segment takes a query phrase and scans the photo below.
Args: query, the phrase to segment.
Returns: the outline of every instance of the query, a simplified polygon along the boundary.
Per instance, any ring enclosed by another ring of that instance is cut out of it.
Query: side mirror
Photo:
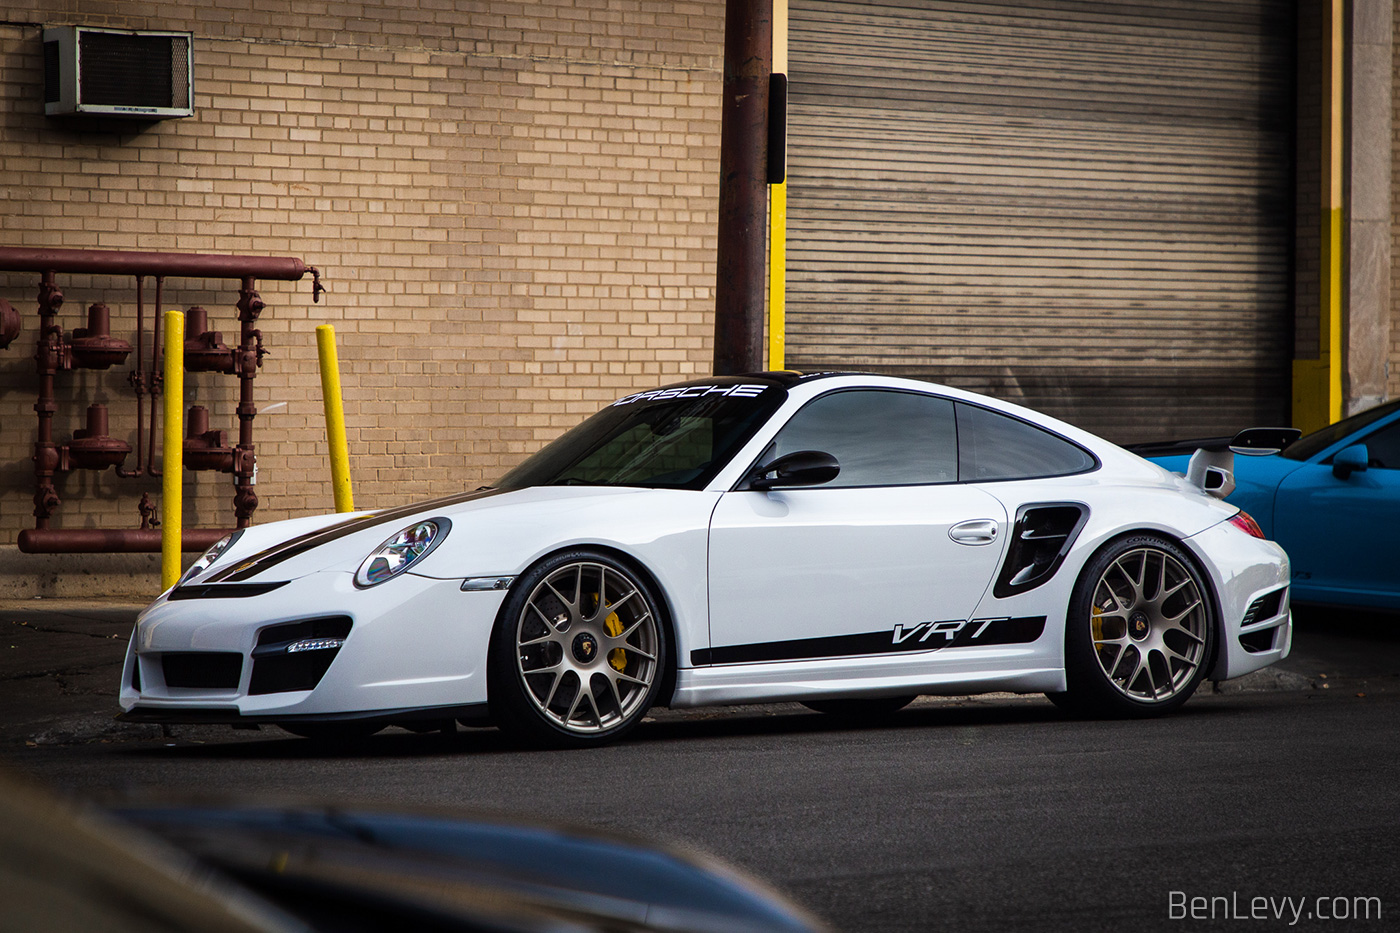
[[[1357,444],[1343,449],[1333,457],[1332,470],[1335,477],[1346,481],[1353,472],[1364,472],[1369,466],[1369,453],[1366,444]]]
[[[784,486],[809,486],[825,483],[835,478],[840,472],[839,464],[831,454],[819,451],[806,450],[790,453],[755,469],[751,472],[748,485],[750,489],[761,491]]]
[[[1294,428],[1278,428],[1263,427],[1246,429],[1235,435],[1231,440],[1229,446],[1235,453],[1247,455],[1261,456],[1280,452],[1301,436],[1301,430]]]

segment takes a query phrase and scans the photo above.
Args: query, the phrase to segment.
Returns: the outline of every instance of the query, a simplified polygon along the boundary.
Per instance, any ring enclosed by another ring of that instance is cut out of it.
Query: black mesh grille
[[[174,688],[234,689],[238,688],[242,667],[242,654],[229,652],[191,652],[187,653],[167,653],[162,656],[162,667],[166,686]]]
[[[98,32],[79,32],[79,55],[83,104],[166,108],[188,106],[174,101],[171,94],[175,61],[172,37],[119,34]]]

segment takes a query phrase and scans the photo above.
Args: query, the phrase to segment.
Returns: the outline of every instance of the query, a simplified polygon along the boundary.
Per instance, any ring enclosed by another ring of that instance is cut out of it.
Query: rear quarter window
[[[1051,432],[1015,418],[977,406],[959,402],[956,406],[959,458],[959,481],[970,482],[1037,478],[1083,473],[1096,468],[1099,464],[1091,454],[1076,444]]]

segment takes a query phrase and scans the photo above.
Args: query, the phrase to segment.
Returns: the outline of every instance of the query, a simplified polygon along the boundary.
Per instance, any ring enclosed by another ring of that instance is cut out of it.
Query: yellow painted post
[[[1324,0],[1322,91],[1321,186],[1321,248],[1320,253],[1318,359],[1293,361],[1293,420],[1295,426],[1309,433],[1342,418],[1344,358],[1342,336],[1345,313],[1342,281],[1344,209],[1344,118],[1345,0]]]
[[[769,370],[781,370],[785,368],[785,278],[786,228],[786,181],[770,186],[769,329]]]
[[[324,408],[328,436],[335,510],[340,513],[354,511],[353,496],[349,465],[342,395],[333,325],[319,325],[317,329],[317,340]]]
[[[1344,0],[1329,0],[1327,7],[1328,20],[1325,47],[1325,80],[1327,87],[1325,124],[1327,133],[1323,161],[1325,191],[1324,236],[1324,289],[1320,339],[1323,358],[1327,360],[1326,419],[1329,424],[1341,420],[1343,355],[1342,332],[1343,315],[1342,252],[1344,143],[1343,139],[1344,37]]]
[[[769,238],[769,278],[768,369],[773,370],[785,369],[785,282],[787,207],[785,174],[784,181],[770,185]],[[773,73],[786,75],[788,64],[788,0],[772,0],[773,24]]]
[[[181,571],[182,539],[183,429],[183,361],[185,317],[181,310],[165,311],[164,401],[162,510],[163,516],[161,546],[162,562],[162,590],[168,590],[178,581]]]

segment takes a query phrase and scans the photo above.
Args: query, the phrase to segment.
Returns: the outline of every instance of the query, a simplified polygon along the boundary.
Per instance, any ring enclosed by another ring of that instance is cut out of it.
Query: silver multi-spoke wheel
[[[1093,594],[1091,630],[1095,655],[1108,681],[1127,696],[1152,703],[1173,697],[1192,681],[1202,662],[1206,641],[1207,612],[1199,587],[1183,563],[1159,548],[1139,547],[1120,555],[1099,578]]]
[[[1142,534],[1111,541],[1088,561],[1074,589],[1067,620],[1065,652],[1067,691],[1049,694],[1052,700],[1076,713],[1088,715],[1154,715],[1176,708],[1191,696],[1212,662],[1214,639],[1214,610],[1207,584],[1186,550],[1175,542],[1156,535]]]
[[[660,624],[645,588],[626,571],[603,561],[572,560],[550,570],[528,591],[514,624],[516,672],[535,711],[556,728],[577,736],[610,732],[640,717],[650,704],[661,661]]]

